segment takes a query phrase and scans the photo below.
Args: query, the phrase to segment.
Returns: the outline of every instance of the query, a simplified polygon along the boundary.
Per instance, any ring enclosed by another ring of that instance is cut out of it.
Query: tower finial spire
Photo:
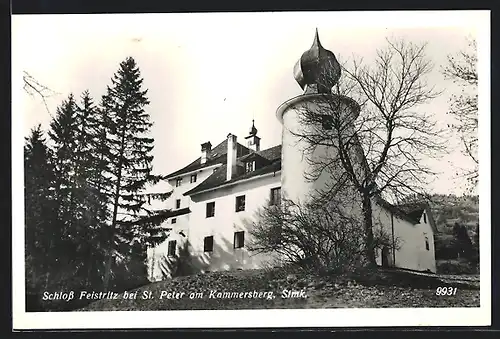
[[[250,134],[251,136],[255,136],[256,135],[258,131],[255,126],[254,121],[254,119],[252,119],[252,126],[250,130]]]
[[[341,68],[334,54],[322,46],[319,37],[318,29],[316,26],[315,35],[311,48],[303,53],[301,57],[296,64],[294,68],[294,77],[303,90],[310,92],[310,91],[318,93],[330,93],[333,87],[340,78]]]

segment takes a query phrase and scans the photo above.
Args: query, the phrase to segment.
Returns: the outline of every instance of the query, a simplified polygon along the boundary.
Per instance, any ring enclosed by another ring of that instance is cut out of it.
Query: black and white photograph
[[[300,12],[12,15],[13,328],[17,329],[275,327],[472,326],[491,325],[490,110],[490,12],[485,10],[447,11]]]

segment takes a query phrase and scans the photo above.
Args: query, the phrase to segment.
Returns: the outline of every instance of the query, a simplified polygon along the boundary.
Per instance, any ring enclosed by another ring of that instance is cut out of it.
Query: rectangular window
[[[176,181],[176,187],[178,187],[182,185],[182,178],[177,178]]]
[[[192,174],[190,178],[190,183],[195,183],[197,180],[197,174]]]
[[[176,240],[172,240],[168,242],[168,256],[176,256]]]
[[[255,161],[250,161],[245,163],[245,172],[247,173],[251,172],[255,170]]]
[[[426,250],[429,251],[430,249],[428,237],[425,237],[425,242]]]
[[[234,232],[234,248],[243,248],[244,246],[244,231]]]
[[[206,218],[214,217],[215,213],[215,202],[211,202],[206,204]]]
[[[281,201],[281,188],[279,187],[275,188],[272,188],[270,193],[270,205],[280,205]]]
[[[245,195],[241,196],[237,196],[236,198],[236,202],[235,211],[237,212],[246,210],[245,209]]]
[[[333,125],[333,117],[328,115],[321,115],[321,121],[323,129],[327,130],[331,130]]]
[[[213,236],[208,236],[204,238],[204,252],[212,252],[213,250]]]
[[[181,205],[181,199],[176,199],[176,209],[179,209]]]
[[[424,219],[423,217],[424,220],[424,223],[427,223],[426,213],[424,211],[423,215]]]
[[[171,223],[171,224],[175,224],[176,222],[176,218],[172,218]]]

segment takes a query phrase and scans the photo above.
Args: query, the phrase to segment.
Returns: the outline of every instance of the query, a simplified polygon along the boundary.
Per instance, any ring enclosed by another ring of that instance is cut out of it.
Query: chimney
[[[233,176],[233,174],[236,174],[237,146],[237,138],[236,136],[229,133],[227,137],[227,173],[226,180],[231,180]]]
[[[201,158],[201,164],[205,164],[207,160],[208,156],[208,154],[211,150],[211,146],[212,146],[210,142],[209,141],[202,144],[201,145],[201,153],[202,151]]]

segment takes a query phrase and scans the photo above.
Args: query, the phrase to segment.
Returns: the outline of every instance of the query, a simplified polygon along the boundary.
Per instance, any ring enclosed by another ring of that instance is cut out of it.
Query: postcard
[[[307,12],[14,15],[12,19],[13,326],[15,330],[31,329],[190,328],[442,326],[475,326],[491,324],[490,121],[490,11]]]

